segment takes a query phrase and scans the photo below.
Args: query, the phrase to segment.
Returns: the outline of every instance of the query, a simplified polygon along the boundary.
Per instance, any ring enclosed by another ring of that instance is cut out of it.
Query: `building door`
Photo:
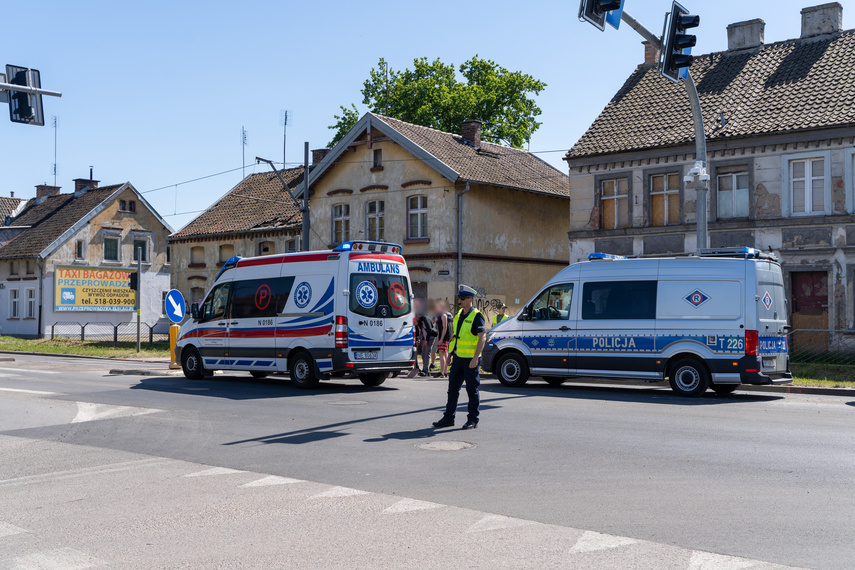
[[[814,354],[827,352],[829,334],[827,330],[829,325],[828,314],[828,275],[826,271],[813,271],[811,272],[791,272],[792,310],[792,322],[793,334],[791,340],[790,353],[795,354],[801,353]]]

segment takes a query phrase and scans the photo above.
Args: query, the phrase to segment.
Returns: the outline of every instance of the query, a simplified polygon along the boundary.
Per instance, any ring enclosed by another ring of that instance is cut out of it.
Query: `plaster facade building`
[[[762,19],[728,25],[729,50],[695,57],[691,72],[698,87],[706,130],[710,181],[709,204],[709,241],[711,247],[748,246],[775,253],[783,264],[794,329],[854,329],[855,323],[855,202],[852,197],[855,178],[855,30],[841,30],[842,8],[838,2],[803,9],[801,38],[765,44]],[[658,56],[647,46],[645,63],[639,66],[565,158],[569,167],[571,192],[570,259],[576,261],[595,251],[632,256],[661,256],[696,251],[697,194],[683,179],[695,161],[691,112],[684,88],[661,77],[656,67]]]
[[[201,303],[225,261],[234,256],[246,257],[281,253],[300,249],[302,214],[283,188],[282,180],[292,190],[303,187],[303,167],[279,170],[282,181],[272,172],[253,174],[245,178],[205,211],[184,227],[170,236],[170,250],[173,258],[171,285],[183,294],[189,307],[191,303]]]
[[[568,261],[566,234],[569,220],[569,189],[567,176],[529,152],[482,141],[480,121],[464,121],[458,135],[367,113],[326,156],[317,155],[310,176],[310,208],[313,249],[331,247],[344,241],[364,239],[402,244],[416,298],[445,298],[453,303],[458,283],[470,284],[480,292],[475,304],[490,315],[502,301],[514,312]]]
[[[141,253],[141,321],[154,326],[163,317],[163,297],[169,288],[169,263],[166,238],[173,231],[130,182],[100,188],[96,180],[76,179],[74,193],[61,194],[58,186],[38,185],[36,198],[13,204],[8,197],[0,200],[6,222],[0,229],[0,325],[3,334],[28,337],[49,336],[52,325],[58,322],[85,324],[94,323],[115,325],[135,321],[134,292],[129,290],[128,275],[137,269],[137,258]]]

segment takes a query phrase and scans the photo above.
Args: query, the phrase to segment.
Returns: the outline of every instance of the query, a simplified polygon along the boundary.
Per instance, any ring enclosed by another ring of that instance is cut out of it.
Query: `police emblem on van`
[[[684,298],[687,302],[696,307],[699,307],[711,298],[698,289],[697,289]]]
[[[311,286],[306,282],[302,282],[297,287],[294,294],[295,303],[298,308],[303,309],[309,304],[312,294]]]
[[[370,281],[363,281],[357,286],[356,293],[358,303],[363,307],[367,309],[373,308],[377,304],[378,295],[376,287]]]
[[[767,310],[770,310],[773,302],[773,300],[771,296],[767,290],[762,300],[762,301]]]

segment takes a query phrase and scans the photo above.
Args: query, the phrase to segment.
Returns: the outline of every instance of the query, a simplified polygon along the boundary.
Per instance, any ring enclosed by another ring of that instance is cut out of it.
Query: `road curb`
[[[168,369],[164,371],[156,370],[112,369],[108,371],[110,375],[128,375],[151,376],[181,376],[182,372],[179,370],[174,370]]]
[[[141,362],[157,364],[160,363],[170,364],[169,359],[165,358],[151,360],[147,359],[121,358],[107,357],[91,355],[85,355],[58,353],[36,352],[14,351],[0,350],[0,354],[12,354],[36,356],[65,357],[69,358],[88,359],[125,362]]]

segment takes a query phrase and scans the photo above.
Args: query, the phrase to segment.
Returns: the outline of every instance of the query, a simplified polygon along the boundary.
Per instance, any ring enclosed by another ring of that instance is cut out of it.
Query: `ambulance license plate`
[[[372,352],[354,352],[354,356],[356,360],[378,360],[379,356],[378,352]]]

